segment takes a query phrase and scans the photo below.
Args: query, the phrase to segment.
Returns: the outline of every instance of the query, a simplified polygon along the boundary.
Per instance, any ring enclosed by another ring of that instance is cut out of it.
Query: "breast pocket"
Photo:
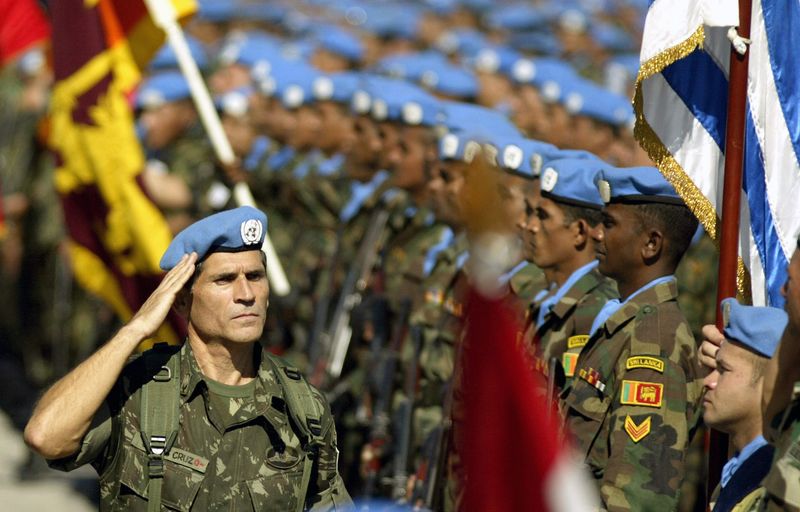
[[[290,512],[298,509],[307,492],[302,488],[303,472],[303,463],[298,466],[269,476],[263,476],[249,480],[246,483],[254,511],[283,511]]]
[[[145,452],[135,447],[128,445],[123,450],[124,458],[120,475],[120,486],[118,496],[114,503],[114,510],[144,510],[149,495],[148,490],[148,458]],[[204,477],[201,473],[184,468],[170,461],[165,461],[161,497],[162,509],[184,511],[189,511]]]
[[[576,445],[585,456],[592,470],[599,470],[602,463],[596,455],[598,439],[605,428],[604,427],[611,403],[611,396],[607,394],[608,388],[602,391],[580,378],[574,380],[564,400],[566,408],[566,418],[567,426],[572,434]]]

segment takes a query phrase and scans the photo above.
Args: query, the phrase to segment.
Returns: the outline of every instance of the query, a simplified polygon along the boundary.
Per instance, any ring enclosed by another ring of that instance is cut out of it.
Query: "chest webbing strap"
[[[283,391],[286,404],[287,412],[306,439],[304,464],[301,488],[302,497],[298,502],[298,511],[303,511],[312,472],[313,464],[323,443],[324,433],[322,421],[325,411],[322,405],[314,396],[311,388],[297,369],[283,364],[280,360],[270,357],[272,363]]]
[[[153,375],[152,379],[145,384],[142,389],[140,419],[141,436],[148,458],[147,476],[148,480],[148,512],[158,512],[161,507],[161,493],[164,475],[164,455],[168,453],[175,441],[179,427],[180,403],[179,391],[180,368],[180,355],[162,348],[156,348],[144,356],[148,375]]]

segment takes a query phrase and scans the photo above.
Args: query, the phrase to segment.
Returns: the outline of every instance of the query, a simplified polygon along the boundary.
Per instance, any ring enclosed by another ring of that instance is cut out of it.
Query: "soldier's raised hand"
[[[159,285],[149,297],[126,326],[127,329],[135,331],[143,339],[151,337],[165,320],[175,300],[178,293],[193,275],[197,258],[197,254],[193,252],[183,256],[178,264],[168,272],[167,272]]]
[[[721,331],[713,324],[704,325],[702,329],[703,340],[699,348],[698,355],[700,366],[710,372],[717,368],[716,359],[716,354],[725,338]]]

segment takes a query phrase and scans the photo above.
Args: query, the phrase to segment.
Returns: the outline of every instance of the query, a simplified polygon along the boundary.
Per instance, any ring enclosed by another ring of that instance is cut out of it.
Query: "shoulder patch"
[[[626,369],[642,368],[649,369],[662,373],[664,372],[664,361],[658,358],[646,356],[635,356],[633,357],[629,357],[626,362]]]
[[[626,416],[624,426],[625,431],[636,444],[649,434],[651,430],[651,417],[649,416],[639,424],[637,425],[630,416]]]
[[[586,345],[589,339],[589,335],[576,335],[568,338],[567,343],[569,349],[582,347]]]
[[[562,356],[562,364],[566,377],[573,377],[577,366],[579,355],[575,353],[565,352]]]
[[[663,384],[659,383],[628,380],[623,380],[620,397],[620,403],[627,405],[638,405],[658,408],[662,406],[663,388]]]

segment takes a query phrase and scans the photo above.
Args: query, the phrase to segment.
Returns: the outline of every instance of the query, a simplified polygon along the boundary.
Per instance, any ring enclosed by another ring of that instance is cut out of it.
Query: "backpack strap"
[[[306,496],[310,481],[313,463],[317,457],[325,435],[330,427],[330,421],[323,422],[326,412],[324,407],[312,388],[298,370],[280,359],[269,354],[265,353],[273,365],[274,371],[283,390],[288,414],[305,438],[304,443],[305,456],[301,488],[302,496]],[[298,512],[305,508],[305,498],[298,501]]]
[[[140,433],[148,458],[147,476],[148,480],[148,512],[158,512],[161,507],[161,492],[164,474],[164,455],[169,452],[176,439],[179,427],[180,403],[179,393],[180,369],[180,354],[166,344],[159,343],[142,356],[148,374],[153,378],[143,385],[140,408]]]

